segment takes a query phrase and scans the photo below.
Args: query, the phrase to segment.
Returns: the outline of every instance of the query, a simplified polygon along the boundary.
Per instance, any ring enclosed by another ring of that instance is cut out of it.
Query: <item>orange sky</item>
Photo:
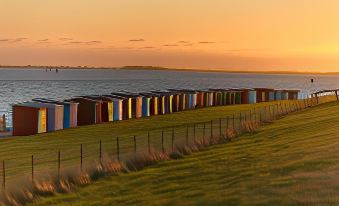
[[[334,71],[339,71],[339,0],[176,0],[28,0],[0,0],[0,65],[63,65],[76,66],[80,65],[99,66],[148,65],[180,68],[250,70]]]

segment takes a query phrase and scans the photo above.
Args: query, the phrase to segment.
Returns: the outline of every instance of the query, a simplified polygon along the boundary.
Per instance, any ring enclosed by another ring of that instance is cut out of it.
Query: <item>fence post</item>
[[[148,153],[151,154],[150,141],[150,132],[148,131],[147,141],[148,147]]]
[[[229,116],[227,116],[226,123],[226,133],[225,131],[226,135],[226,138],[228,138],[229,122]]]
[[[211,132],[210,136],[210,140],[212,140],[213,136],[213,120],[211,120],[210,124],[211,128],[210,131],[211,129],[210,134]]]
[[[219,118],[219,136],[222,137],[222,120],[223,119]]]
[[[194,122],[193,129],[193,140],[195,144],[196,138],[196,125]]]
[[[32,154],[31,159],[31,172],[32,178],[31,176],[32,182],[33,184],[34,182],[34,157]]]
[[[136,140],[136,136],[134,134],[133,138],[134,144],[134,152],[136,155],[137,149]]]
[[[80,144],[80,166],[81,172],[83,169],[83,146],[84,145]]]
[[[187,124],[186,129],[186,145],[189,145],[189,127]]]
[[[174,132],[174,128],[172,128],[172,136],[171,141],[172,153],[174,150],[174,140],[175,136]]]
[[[262,121],[262,108],[260,108],[259,111],[259,122],[261,125]]]
[[[58,154],[58,179],[60,179],[60,175],[61,163],[61,153],[59,149]]]
[[[240,111],[239,118],[239,131],[241,135],[242,130],[241,126],[242,128],[242,114]]]
[[[99,155],[100,165],[102,162],[102,140],[100,140],[99,143]]]
[[[117,135],[116,139],[116,143],[117,149],[116,153],[117,151],[117,160],[120,161],[120,147],[119,142],[119,138]]]
[[[233,112],[233,118],[232,122],[233,121],[232,125],[233,127],[234,132],[235,130],[235,114]]]
[[[164,143],[164,132],[162,129],[162,134],[161,138],[162,144],[162,152],[164,153],[165,152]]]
[[[205,144],[205,133],[206,123],[204,121],[203,126],[203,144]]]
[[[5,164],[5,160],[4,159],[2,163],[3,165],[2,164],[3,168],[2,166],[3,171],[3,187],[5,190],[6,186],[6,173]]]

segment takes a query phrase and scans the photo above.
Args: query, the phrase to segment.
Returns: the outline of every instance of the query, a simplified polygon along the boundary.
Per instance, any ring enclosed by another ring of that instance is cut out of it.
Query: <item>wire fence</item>
[[[25,158],[17,158],[5,159],[0,162],[2,163],[1,174],[2,190],[17,184],[18,180],[23,178],[34,181],[37,177],[54,175],[59,177],[65,174],[72,169],[86,170],[107,159],[113,159],[120,162],[127,162],[133,157],[144,154],[156,152],[173,152],[179,147],[192,145],[198,142],[226,140],[236,135],[240,135],[247,132],[251,132],[251,125],[259,126],[273,121],[293,112],[300,111],[313,106],[329,101],[333,101],[335,98],[317,100],[315,97],[310,99],[274,102],[264,105],[259,105],[247,111],[236,112],[223,118],[215,119],[209,121],[164,128],[133,134],[135,135],[113,134],[111,140],[101,140],[99,137],[95,143],[81,143],[76,147],[66,150],[60,150],[53,152],[29,155]]]

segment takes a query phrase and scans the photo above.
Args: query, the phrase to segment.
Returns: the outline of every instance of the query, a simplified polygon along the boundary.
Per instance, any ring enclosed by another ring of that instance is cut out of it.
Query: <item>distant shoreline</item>
[[[0,66],[0,69],[54,69],[65,70],[69,69],[88,70],[92,69],[113,70],[138,70],[171,71],[177,71],[200,72],[204,72],[227,73],[231,73],[254,74],[285,74],[308,75],[339,75],[339,72],[305,72],[283,71],[246,71],[237,70],[217,69],[193,69],[187,68],[189,69],[169,68],[164,67],[144,66],[135,66],[113,67],[87,67],[83,66],[83,67],[61,66]]]

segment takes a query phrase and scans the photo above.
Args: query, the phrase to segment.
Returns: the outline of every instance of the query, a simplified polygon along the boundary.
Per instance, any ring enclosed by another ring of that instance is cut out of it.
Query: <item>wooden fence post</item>
[[[196,138],[196,125],[194,122],[193,129],[193,140],[195,144]]]
[[[80,144],[80,166],[81,172],[83,169],[83,146],[84,145]]]
[[[31,159],[31,175],[32,177],[31,176],[32,182],[33,184],[34,182],[34,157],[32,154]]]
[[[186,129],[186,145],[189,145],[189,127],[187,124]]]
[[[175,136],[174,132],[174,128],[172,128],[172,139],[171,137],[172,141],[171,139],[172,153],[174,150],[174,140]]]
[[[232,124],[234,132],[235,130],[235,114],[233,113],[232,121],[233,123]]]
[[[203,126],[203,144],[205,144],[205,133],[206,123],[204,121]]]
[[[5,190],[6,186],[6,170],[5,165],[5,161],[4,159],[2,163],[2,167],[3,173],[2,171],[3,175],[3,187]]]
[[[136,141],[136,137],[134,134],[133,138],[134,146],[134,152],[136,155],[137,149]]]
[[[147,139],[148,149],[148,153],[151,154],[150,141],[150,132],[148,131]]]
[[[117,151],[117,160],[120,161],[120,149],[119,138],[117,135],[116,139],[116,143],[117,149],[116,153]]]
[[[162,152],[165,153],[164,142],[164,131],[162,130],[161,140],[162,148]]]
[[[223,119],[219,118],[219,137],[222,137],[222,120]]]
[[[99,158],[101,164],[102,162],[102,140],[100,140],[99,143]]]
[[[59,149],[58,154],[58,179],[60,179],[60,175],[61,163],[61,153]]]
[[[242,130],[242,114],[240,111],[239,118],[239,131],[241,134]]]
[[[210,125],[211,129],[210,130],[210,141],[213,137],[213,120],[211,120]]]

